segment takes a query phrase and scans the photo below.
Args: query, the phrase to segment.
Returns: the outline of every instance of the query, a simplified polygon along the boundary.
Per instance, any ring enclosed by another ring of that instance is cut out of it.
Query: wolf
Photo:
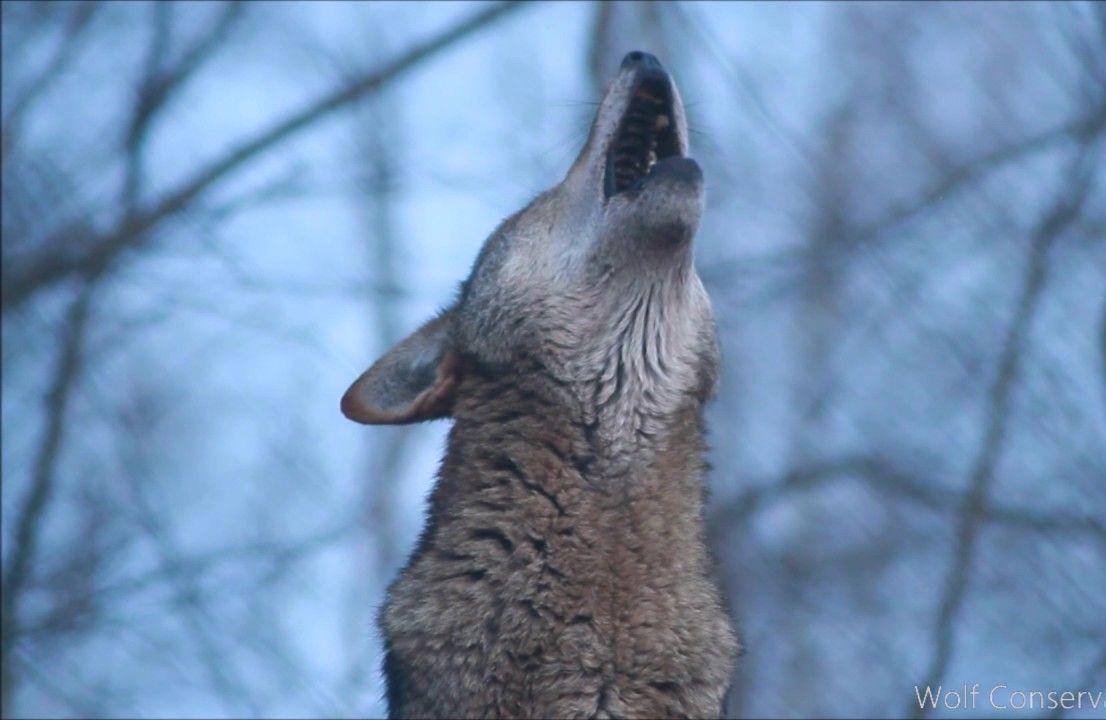
[[[703,535],[704,405],[717,387],[719,352],[710,301],[693,265],[692,244],[705,204],[701,167],[688,156],[687,118],[676,86],[655,56],[635,51],[626,56],[602,99],[585,145],[561,183],[503,222],[485,242],[454,303],[384,355],[353,383],[340,402],[346,417],[365,424],[398,424],[452,417],[452,426],[421,536],[404,570],[390,587],[379,620],[385,642],[384,672],[391,717],[511,717],[578,718],[719,716],[737,651],[736,635],[720,599]]]

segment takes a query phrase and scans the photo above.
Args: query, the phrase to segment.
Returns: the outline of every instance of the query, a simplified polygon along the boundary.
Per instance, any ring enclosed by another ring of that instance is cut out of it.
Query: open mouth
[[[636,186],[649,176],[657,161],[668,157],[681,155],[675,125],[670,84],[667,74],[660,72],[648,74],[638,82],[608,150],[604,186],[605,196],[609,198]]]

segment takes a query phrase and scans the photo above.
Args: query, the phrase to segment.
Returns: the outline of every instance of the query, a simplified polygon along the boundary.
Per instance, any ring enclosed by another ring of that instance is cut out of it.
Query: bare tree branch
[[[857,245],[875,240],[885,232],[949,199],[959,190],[1012,163],[1067,141],[1079,140],[1098,133],[1106,124],[1106,104],[1089,115],[1016,141],[959,164],[917,197],[890,210],[880,218],[867,225],[850,231],[849,245]],[[736,272],[746,272],[751,274],[778,273],[779,277],[758,297],[758,301],[797,285],[803,254],[802,249],[787,248],[757,256],[740,258],[716,263],[704,271],[703,277],[706,282],[722,282],[722,278],[730,278]]]
[[[789,499],[793,494],[824,487],[851,478],[863,479],[875,492],[912,502],[938,512],[954,512],[963,506],[964,496],[943,490],[933,479],[918,477],[877,456],[860,454],[827,461],[816,462],[793,469],[776,482],[759,484],[727,502],[716,505],[708,516],[708,529],[712,547],[720,547],[724,536],[773,504]],[[992,503],[982,509],[982,521],[1033,531],[1063,536],[1087,537],[1106,546],[1106,525],[1095,517],[1057,513],[1042,513]]]
[[[166,52],[171,24],[168,10],[161,11],[154,8],[154,29],[147,69],[140,86],[137,107],[128,128],[126,146],[139,145],[144,137],[157,110],[166,104],[213,55],[229,36],[234,26],[243,16],[245,5],[237,0],[225,4],[222,12],[213,22],[211,27],[188,49],[174,66],[166,70],[161,67],[161,62]]]
[[[96,283],[93,277],[87,280],[70,307],[62,327],[60,353],[50,388],[45,400],[46,424],[31,472],[30,489],[21,507],[14,514],[14,527],[9,564],[4,573],[0,612],[2,616],[2,668],[1,672],[3,688],[0,706],[3,715],[8,717],[15,678],[12,665],[14,645],[20,634],[21,599],[37,558],[37,549],[44,516],[56,484],[56,471],[66,425],[66,416],[81,367],[87,324]]]
[[[114,228],[89,239],[70,228],[45,243],[44,251],[13,268],[5,267],[1,298],[5,311],[18,307],[37,291],[96,264],[110,265],[124,253],[148,241],[152,232],[162,220],[186,209],[210,188],[234,172],[321,119],[393,81],[406,72],[460,40],[523,7],[517,0],[494,5],[461,22],[434,38],[418,45],[383,67],[351,82],[310,103],[240,144],[149,206],[124,215]],[[80,248],[65,252],[65,248]]]
[[[934,652],[920,686],[936,687],[941,681],[953,657],[956,625],[966,594],[995,475],[995,471],[1009,428],[1009,408],[1027,339],[1039,306],[1047,275],[1049,251],[1057,239],[1077,217],[1083,205],[1094,169],[1095,154],[1089,150],[1093,137],[1083,145],[1052,209],[1043,219],[1034,233],[1021,294],[999,358],[994,381],[989,391],[983,438],[968,481],[968,490],[962,500],[955,540],[953,562],[942,589],[936,623],[936,640]],[[915,701],[909,704],[909,713],[925,717],[927,709]]]
[[[1099,133],[1106,124],[1106,103],[1087,115],[1076,120],[1009,144],[962,163],[948,173],[914,200],[894,208],[878,220],[857,232],[856,243],[874,239],[881,233],[911,218],[948,198],[958,189],[985,176],[1011,162],[1051,147],[1060,142],[1075,140],[1080,141]]]

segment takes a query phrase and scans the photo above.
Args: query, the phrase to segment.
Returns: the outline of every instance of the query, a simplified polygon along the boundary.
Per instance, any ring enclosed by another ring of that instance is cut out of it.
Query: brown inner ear
[[[439,362],[435,370],[435,380],[404,406],[388,410],[368,400],[374,396],[374,387],[379,381],[378,368],[374,367],[362,374],[350,387],[341,399],[341,411],[348,419],[364,424],[406,424],[449,416],[452,410],[455,390],[458,380],[459,363],[455,352],[447,351]]]
[[[451,414],[454,402],[454,391],[458,383],[459,363],[455,352],[447,352],[443,357],[436,370],[436,380],[432,385],[418,395],[412,403],[409,416],[401,422],[410,422],[447,417]]]

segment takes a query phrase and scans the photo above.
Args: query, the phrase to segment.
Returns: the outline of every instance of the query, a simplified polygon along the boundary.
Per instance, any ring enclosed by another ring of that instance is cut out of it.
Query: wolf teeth
[[[672,154],[672,132],[674,125],[670,104],[664,89],[647,86],[637,89],[625,111],[611,149],[609,159],[609,171],[612,175],[610,188],[612,194],[626,190],[651,174],[659,159]]]

